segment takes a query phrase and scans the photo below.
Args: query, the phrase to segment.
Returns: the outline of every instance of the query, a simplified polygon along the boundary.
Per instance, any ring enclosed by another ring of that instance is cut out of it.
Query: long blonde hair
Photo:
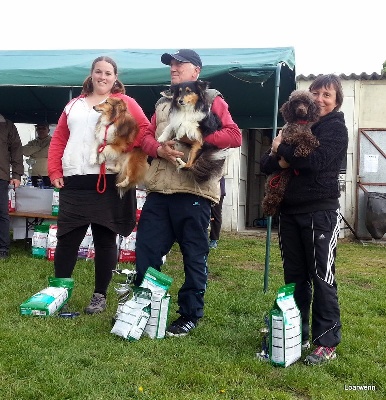
[[[118,74],[117,65],[114,60],[109,57],[105,56],[100,56],[95,59],[92,64],[90,72],[90,75],[84,80],[81,94],[86,95],[86,96],[91,94],[94,90],[91,75],[94,69],[97,62],[101,61],[105,61],[112,65],[114,70],[115,75],[117,75]],[[122,82],[117,79],[114,84],[111,90],[112,94],[116,93],[120,93],[125,94],[125,88]]]

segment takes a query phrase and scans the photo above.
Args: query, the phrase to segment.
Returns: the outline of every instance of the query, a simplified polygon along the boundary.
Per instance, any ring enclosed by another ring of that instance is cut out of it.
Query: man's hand
[[[11,179],[9,183],[15,187],[16,188],[18,188],[20,185],[21,181],[18,179],[12,178],[14,179]]]
[[[174,149],[175,141],[171,140],[163,143],[157,148],[157,153],[158,157],[162,157],[163,158],[174,164],[176,164],[176,158],[180,158],[184,156],[184,153],[176,150]]]

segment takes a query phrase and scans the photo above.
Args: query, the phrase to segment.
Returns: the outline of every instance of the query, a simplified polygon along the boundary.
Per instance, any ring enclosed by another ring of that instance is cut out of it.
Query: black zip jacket
[[[289,163],[292,170],[292,176],[285,191],[284,198],[280,207],[280,212],[291,214],[312,212],[318,210],[335,210],[339,208],[339,200],[340,194],[338,176],[347,152],[348,140],[348,133],[343,112],[333,111],[322,117],[312,127],[313,134],[318,138],[320,145],[307,157],[294,157],[295,146],[282,143],[278,147],[277,156],[282,156]],[[282,169],[278,163],[278,157],[269,155],[270,149],[261,157],[261,171],[267,175]]]

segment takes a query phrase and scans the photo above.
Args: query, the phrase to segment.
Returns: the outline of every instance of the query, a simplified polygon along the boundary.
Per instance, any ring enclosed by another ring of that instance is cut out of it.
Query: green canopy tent
[[[113,50],[61,50],[27,51],[0,51],[0,112],[15,123],[35,123],[37,119],[45,119],[50,123],[56,123],[66,103],[72,98],[80,94],[82,83],[89,74],[92,61],[101,54],[115,59],[119,69],[119,79],[125,84],[127,93],[138,101],[147,115],[151,115],[161,92],[170,82],[169,69],[160,62],[160,56],[165,52],[170,52],[170,49],[131,49]],[[233,117],[241,128],[272,128],[275,101],[281,104],[287,99],[289,94],[295,87],[294,48],[252,48],[248,49],[196,49],[201,56],[204,65],[199,79],[208,80],[211,86],[221,91],[229,105]],[[280,90],[276,99],[275,83],[276,65],[281,64]]]
[[[170,49],[106,49],[102,50],[56,50],[22,51],[0,51],[0,114],[16,123],[34,123],[43,120],[51,124],[56,124],[62,111],[70,99],[80,94],[83,81],[89,75],[91,65],[94,59],[102,55],[108,56],[115,60],[119,69],[119,78],[124,84],[128,95],[134,97],[149,117],[153,114],[155,104],[170,81],[169,69],[159,61],[162,53],[174,51]],[[283,124],[278,110],[295,88],[295,56],[293,47],[279,47],[281,48],[195,49],[200,55],[204,64],[199,78],[209,81],[211,87],[218,89],[223,95],[228,104],[233,118],[240,128],[263,128],[272,130],[272,137],[276,135],[277,127]],[[264,284],[265,291],[267,286],[271,218],[268,218],[266,269]]]

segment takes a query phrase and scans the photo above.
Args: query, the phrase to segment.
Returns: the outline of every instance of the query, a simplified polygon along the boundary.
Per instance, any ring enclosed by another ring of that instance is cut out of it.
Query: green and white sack
[[[20,306],[20,315],[39,316],[49,316],[60,310],[68,301],[71,296],[74,284],[73,278],[61,278],[49,277],[49,286],[35,294],[25,301]]]
[[[115,322],[111,332],[130,341],[140,340],[150,316],[151,290],[144,288],[134,288],[132,298],[119,307]]]
[[[271,363],[278,366],[286,367],[297,361],[301,356],[301,344],[302,340],[301,329],[301,317],[300,312],[293,297],[295,284],[289,284],[279,288],[275,302],[270,314],[270,342],[269,355]]]
[[[173,280],[172,278],[158,271],[151,267],[149,267],[140,286],[151,290],[151,314],[149,319],[145,328],[145,332],[149,337],[153,339],[155,338],[160,339],[165,337],[170,303],[170,296],[168,292]]]
[[[39,225],[35,225],[34,232],[32,238],[32,256],[35,258],[46,258],[47,248],[47,242],[49,229],[49,225],[43,224]]]

